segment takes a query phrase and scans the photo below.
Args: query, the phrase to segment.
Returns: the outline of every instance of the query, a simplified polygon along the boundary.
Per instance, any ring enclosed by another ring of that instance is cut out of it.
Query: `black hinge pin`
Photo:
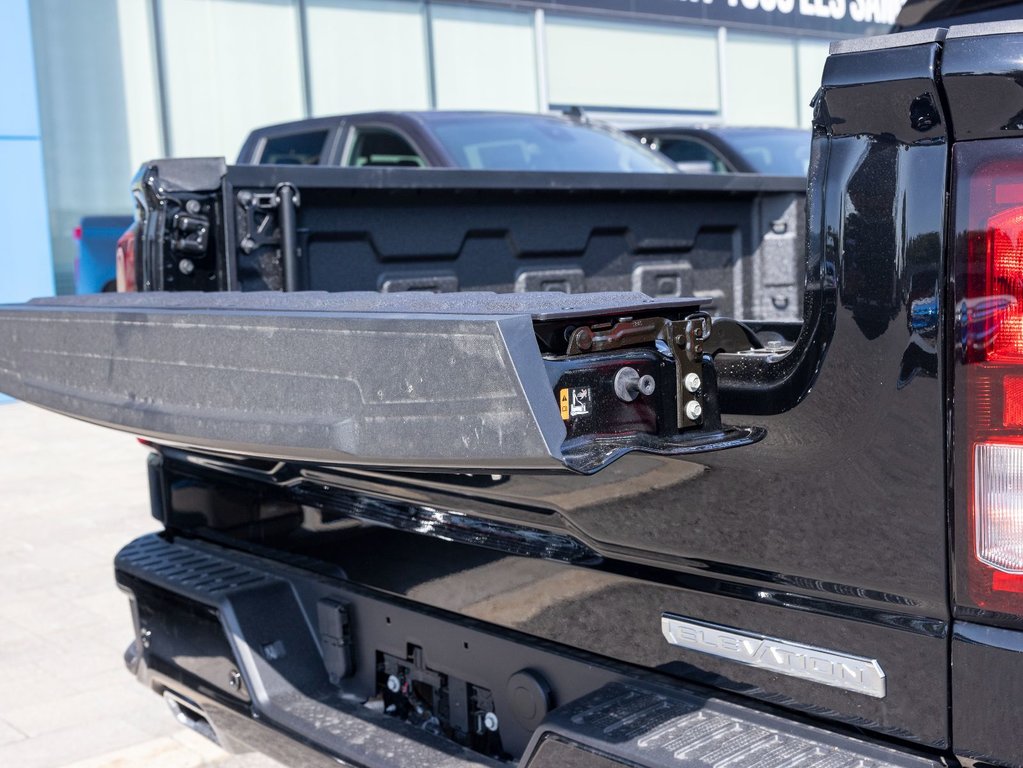
[[[275,191],[278,203],[278,214],[281,243],[280,247],[284,273],[283,278],[283,288],[287,293],[299,290],[298,279],[297,230],[296,225],[296,210],[298,195],[297,191],[292,185],[284,183],[278,186]]]

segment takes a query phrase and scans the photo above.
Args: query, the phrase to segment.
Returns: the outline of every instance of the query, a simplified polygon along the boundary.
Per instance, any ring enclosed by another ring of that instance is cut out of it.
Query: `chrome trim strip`
[[[731,660],[746,665],[878,698],[886,697],[886,676],[876,660],[836,652],[665,613],[661,617],[662,632],[667,642],[675,646]]]

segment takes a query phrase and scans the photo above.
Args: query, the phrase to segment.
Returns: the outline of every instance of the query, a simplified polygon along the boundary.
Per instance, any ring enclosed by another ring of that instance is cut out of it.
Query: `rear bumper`
[[[184,680],[177,675],[149,667],[137,643],[133,643],[126,653],[126,663],[138,680],[174,704],[171,709],[181,724],[211,739],[230,753],[260,752],[292,768],[335,768],[339,765],[391,768],[421,766],[442,766],[446,768],[477,768],[502,764],[451,745],[436,742],[390,718],[384,720],[370,713],[354,713],[350,705],[336,703],[317,712],[309,710],[310,724],[318,733],[315,742],[302,733],[289,732],[278,724],[256,715],[253,710],[240,707],[211,694],[209,686],[197,681]]]
[[[953,741],[957,755],[997,765],[1023,765],[1023,730],[1018,702],[1023,685],[1023,631],[999,628],[960,621],[955,624],[951,647],[952,651]]]
[[[745,706],[697,688],[666,682],[614,663],[461,618],[456,621],[422,606],[385,596],[346,581],[341,573],[313,573],[305,562],[284,563],[194,540],[152,535],[129,544],[116,559],[117,581],[131,597],[137,635],[126,660],[142,683],[168,698],[179,720],[235,751],[256,750],[297,766],[337,765],[338,761],[361,766],[495,766],[515,763],[530,768],[576,765],[622,766],[816,766],[823,768],[941,765],[938,761]],[[432,681],[434,699],[419,686],[408,694],[432,702],[433,721],[415,725],[384,713],[388,671],[402,664],[402,680]]]

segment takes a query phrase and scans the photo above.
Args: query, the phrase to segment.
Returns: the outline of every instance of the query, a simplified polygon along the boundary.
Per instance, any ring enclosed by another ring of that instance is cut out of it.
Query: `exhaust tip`
[[[163,693],[163,697],[174,717],[181,725],[192,730],[208,739],[219,746],[222,746],[211,723],[207,718],[200,705],[183,696],[166,689]]]

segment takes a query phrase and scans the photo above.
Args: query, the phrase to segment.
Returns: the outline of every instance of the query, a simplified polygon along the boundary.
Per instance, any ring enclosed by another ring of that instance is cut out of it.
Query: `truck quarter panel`
[[[833,318],[834,333],[810,394],[793,410],[760,420],[769,436],[756,447],[672,463],[660,471],[677,474],[654,491],[635,481],[633,494],[608,500],[594,488],[572,487],[591,501],[559,509],[563,517],[604,548],[660,561],[674,570],[700,573],[707,581],[679,594],[653,587],[605,589],[554,608],[532,626],[598,650],[937,746],[947,744],[947,585],[942,393],[938,355],[947,153],[945,121],[934,79],[939,46],[926,44],[887,51],[833,56],[826,69],[818,110],[816,168],[810,185],[822,198],[810,201],[810,222],[819,204],[821,230],[809,230],[811,287],[817,287],[822,314]],[[887,677],[888,696],[878,700],[660,644],[649,621],[663,611],[878,660]],[[620,627],[614,632],[599,632],[589,614]]]

